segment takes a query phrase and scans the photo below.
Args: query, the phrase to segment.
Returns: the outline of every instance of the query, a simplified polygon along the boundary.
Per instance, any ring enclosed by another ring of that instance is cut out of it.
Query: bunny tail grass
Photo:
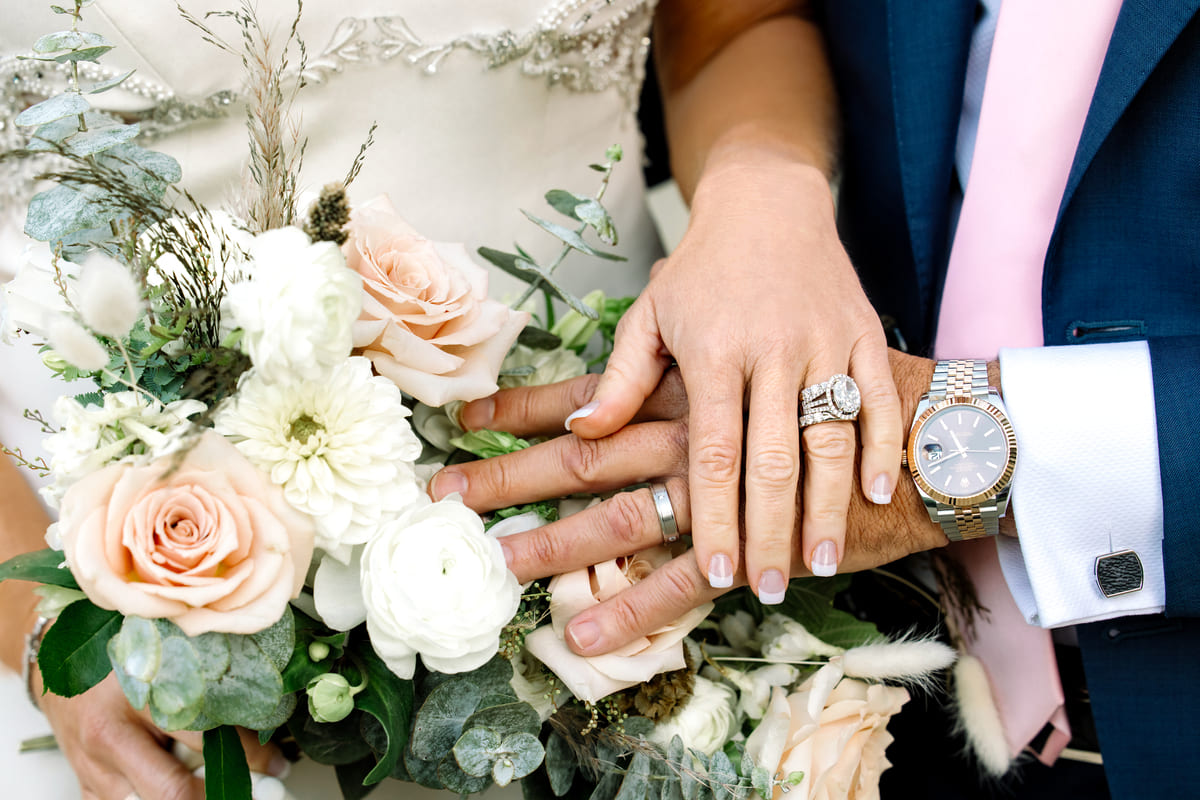
[[[989,682],[982,663],[972,655],[961,653],[954,669],[954,692],[958,715],[958,723],[965,735],[969,747],[988,774],[998,777],[1006,773],[1011,764],[1007,742],[999,713],[994,702]]]
[[[956,651],[950,646],[931,638],[905,638],[894,641],[882,641],[849,649],[842,656],[844,670],[847,675],[868,680],[897,682],[932,690],[932,681],[934,674],[948,667],[955,662]]]

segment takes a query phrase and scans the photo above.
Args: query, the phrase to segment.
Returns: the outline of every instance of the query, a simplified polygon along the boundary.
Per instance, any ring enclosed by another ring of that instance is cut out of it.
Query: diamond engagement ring
[[[653,499],[658,518],[664,545],[673,543],[679,539],[679,533],[672,503],[664,483],[655,482],[650,484]]]
[[[801,413],[798,424],[803,427],[823,422],[856,419],[861,408],[861,394],[854,380],[846,374],[836,374],[826,381],[804,388],[801,394]]]

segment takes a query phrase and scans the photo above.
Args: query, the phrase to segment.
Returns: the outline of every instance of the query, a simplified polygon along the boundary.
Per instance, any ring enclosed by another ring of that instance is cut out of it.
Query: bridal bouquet
[[[0,578],[40,581],[43,615],[53,618],[36,654],[46,691],[74,697],[113,673],[130,702],[166,730],[203,731],[209,797],[249,798],[251,783],[235,726],[335,768],[346,798],[358,798],[389,777],[466,795],[522,778],[528,795],[692,799],[748,796],[870,797],[886,764],[887,721],[909,697],[898,683],[946,667],[954,654],[935,642],[881,642],[873,626],[832,607],[844,579],[794,581],[785,602],[768,615],[744,589],[697,610],[620,653],[586,660],[569,653],[560,635],[570,615],[636,582],[676,553],[664,546],[523,587],[507,569],[498,537],[548,523],[595,500],[575,497],[478,516],[455,496],[432,503],[425,482],[446,460],[494,456],[530,445],[506,433],[459,429],[456,409],[501,387],[562,381],[601,363],[626,300],[572,296],[553,271],[570,252],[610,260],[617,233],[600,200],[621,152],[609,150],[594,197],[555,189],[546,198],[565,223],[526,215],[563,245],[554,265],[542,266],[526,253],[479,249],[481,259],[530,283],[512,307],[488,296],[488,269],[461,246],[428,241],[403,221],[386,198],[351,205],[345,189],[363,166],[362,152],[343,181],[306,200],[295,180],[303,141],[283,135],[291,90],[249,7],[223,15],[241,26],[250,86],[250,188],[234,210],[208,209],[173,187],[182,178],[176,161],[137,144],[138,128],[93,109],[87,98],[120,84],[80,85],[28,108],[17,120],[30,134],[28,149],[0,157],[49,157],[49,188],[32,198],[25,229],[31,240],[19,276],[4,288],[3,335],[40,342],[45,367],[80,388],[59,398],[51,416],[27,412],[46,431],[50,463],[7,453],[52,480],[43,495],[60,512],[45,549],[0,565]],[[113,45],[78,24],[89,0],[73,0],[70,29],[41,37],[29,57],[72,65],[100,58]],[[538,290],[547,299],[540,318],[523,309]],[[222,40],[202,20],[193,20],[217,44]]]

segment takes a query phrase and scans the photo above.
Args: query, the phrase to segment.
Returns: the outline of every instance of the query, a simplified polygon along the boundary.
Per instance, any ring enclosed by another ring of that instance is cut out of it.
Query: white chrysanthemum
[[[352,351],[353,327],[362,309],[362,284],[360,276],[348,268],[340,249],[331,242],[310,243],[308,237],[297,228],[283,228],[257,235],[250,249],[249,279],[229,286],[226,309],[244,334],[243,343],[256,368],[274,380],[283,381],[295,376],[314,381],[343,361]]]
[[[58,431],[44,440],[44,447],[51,455],[50,465],[55,483],[40,490],[45,501],[55,509],[69,487],[81,479],[117,460],[130,456],[158,457],[167,453],[189,430],[188,418],[205,411],[207,406],[198,400],[182,400],[162,405],[136,391],[106,393],[102,405],[85,406],[70,397],[60,397],[54,406],[53,416],[59,427]]]
[[[237,395],[216,414],[215,429],[230,438],[245,456],[282,488],[290,505],[315,519],[317,527],[316,546],[347,564],[354,545],[365,544],[382,524],[394,518],[418,500],[420,489],[413,465],[422,448],[410,427],[400,391],[389,380],[374,376],[367,358],[348,358],[320,380],[267,381],[257,367],[242,380]]]
[[[650,739],[664,748],[668,748],[674,736],[678,735],[685,746],[711,755],[726,744],[737,731],[740,720],[734,690],[725,684],[712,681],[696,675],[693,694],[679,711],[669,719],[656,725]]]

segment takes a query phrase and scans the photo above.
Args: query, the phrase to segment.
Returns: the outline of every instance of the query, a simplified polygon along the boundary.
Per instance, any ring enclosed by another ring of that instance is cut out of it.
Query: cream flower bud
[[[95,372],[104,368],[109,362],[109,355],[93,335],[72,318],[65,316],[60,316],[50,324],[48,333],[51,345],[59,355],[81,371],[88,372]]]
[[[114,260],[101,254],[94,254],[84,263],[78,285],[78,309],[85,323],[95,331],[114,339],[123,339],[130,331],[141,313],[141,295],[140,288],[126,267]]]
[[[354,709],[354,695],[363,687],[352,687],[344,676],[334,673],[324,673],[311,680],[306,687],[309,711],[314,720],[320,723],[333,723],[345,719]]]

